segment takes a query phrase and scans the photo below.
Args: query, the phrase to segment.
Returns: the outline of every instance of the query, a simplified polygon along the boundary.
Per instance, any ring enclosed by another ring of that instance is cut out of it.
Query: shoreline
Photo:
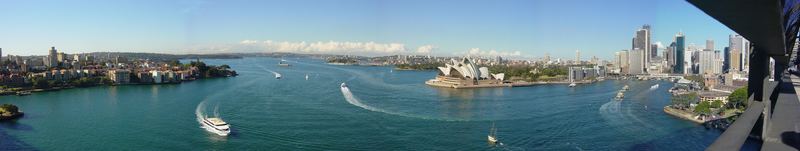
[[[530,87],[540,85],[567,85],[572,83],[581,84],[589,84],[594,83],[599,81],[597,80],[593,80],[591,81],[581,81],[575,82],[561,81],[539,82],[510,82],[499,84],[477,85],[465,86],[461,86],[445,84],[435,83],[437,82],[426,81],[425,84],[431,86],[436,87],[449,88],[458,89],[481,88],[487,88],[510,87]]]
[[[693,113],[684,111],[679,109],[675,109],[670,106],[665,106],[663,110],[663,111],[669,115],[671,115],[682,119],[691,121],[698,124],[702,124],[708,122],[706,121],[694,118],[694,114]]]
[[[0,92],[0,96],[16,95],[21,96],[26,96],[24,95],[20,95],[21,92],[28,92],[30,93],[25,95],[29,95],[35,93],[45,92],[58,91],[70,89],[83,88],[101,87],[104,86],[114,86],[137,85],[170,85],[181,84],[185,82],[190,82],[198,80],[207,79],[228,78],[226,77],[210,77],[208,78],[196,79],[177,82],[155,83],[140,83],[118,84],[112,84],[108,85],[104,84],[100,84],[91,86],[83,87],[73,86],[57,87],[53,87],[44,89],[30,88],[21,88],[17,90],[13,91],[6,91]],[[236,76],[232,76],[230,77],[234,77]]]
[[[24,112],[20,112],[22,111],[19,112],[16,114],[9,116],[0,116],[0,121],[4,121],[17,119],[22,117],[24,116]]]

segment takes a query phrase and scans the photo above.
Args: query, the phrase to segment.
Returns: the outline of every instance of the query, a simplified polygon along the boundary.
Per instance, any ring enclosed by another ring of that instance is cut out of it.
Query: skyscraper
[[[723,57],[722,59],[724,60],[722,64],[722,72],[725,73],[729,72],[730,66],[730,60],[731,53],[729,47],[725,47],[723,51]]]
[[[51,47],[51,48],[47,57],[47,62],[45,63],[49,66],[47,67],[57,67],[58,65],[57,55],[58,55],[57,51],[55,47]]]
[[[624,74],[627,74],[629,70],[630,60],[629,51],[627,50],[623,50],[619,52],[620,59],[619,60],[620,68],[620,72]]]
[[[656,44],[651,44],[650,51],[650,57],[651,61],[652,59],[657,57],[658,51],[658,45]]]
[[[713,51],[714,49],[715,51],[714,46],[714,41],[712,39],[708,39],[707,41],[706,39],[706,45],[705,49]]]
[[[666,52],[665,50],[666,66],[671,70],[667,72],[674,72],[675,60],[675,53],[676,43],[674,42],[672,42],[667,48]]]
[[[649,66],[649,62],[651,57],[651,48],[650,29],[651,31],[650,25],[645,24],[640,29],[636,31],[633,40],[632,50],[638,49],[642,51],[642,54],[639,56],[643,58],[641,59],[640,59],[643,70],[647,70],[643,68],[645,68]]]
[[[698,52],[699,65],[698,66],[699,70],[698,74],[719,74],[718,68],[719,70],[718,60],[719,59],[718,55],[719,53],[708,49],[704,49],[704,50]]]
[[[580,64],[581,63],[580,56],[580,51],[578,50],[576,50],[576,55],[575,62],[576,64]]]
[[[729,35],[730,62],[730,70],[733,71],[744,71],[744,70],[746,66],[747,50],[749,47],[749,42],[741,36],[737,34],[733,35]]]
[[[675,60],[674,73],[685,73],[684,71],[685,67],[684,56],[685,56],[684,52],[685,46],[685,37],[682,32],[680,32],[675,36],[674,40],[675,46]]]
[[[644,55],[644,51],[640,49],[636,48],[629,52],[629,69],[628,73],[631,74],[642,74],[644,69],[644,62],[642,61],[645,57],[641,56]]]

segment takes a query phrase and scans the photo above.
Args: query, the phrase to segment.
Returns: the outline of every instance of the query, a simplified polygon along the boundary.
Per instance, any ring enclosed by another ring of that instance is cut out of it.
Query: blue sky
[[[257,52],[279,51],[313,53],[371,54],[376,55],[397,53],[406,54],[465,55],[472,50],[474,55],[504,55],[520,57],[540,57],[547,53],[554,57],[574,58],[575,50],[580,50],[584,59],[596,56],[610,60],[616,50],[630,49],[630,42],[635,30],[645,23],[653,26],[653,42],[659,41],[669,45],[676,32],[683,31],[687,36],[687,43],[704,44],[706,39],[714,39],[718,50],[728,45],[727,36],[733,32],[685,1],[679,0],[644,1],[640,0],[489,0],[481,1],[459,0],[333,0],[191,1],[180,0],[172,1],[151,0],[123,1],[5,1],[0,7],[0,45],[4,54],[27,55],[43,55],[51,45],[67,53],[109,51],[155,52],[172,53]],[[348,49],[363,49],[354,52]]]

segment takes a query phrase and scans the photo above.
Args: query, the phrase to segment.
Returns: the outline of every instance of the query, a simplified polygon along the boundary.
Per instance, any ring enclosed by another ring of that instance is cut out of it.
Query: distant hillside
[[[129,59],[139,59],[162,60],[168,60],[189,59],[199,58],[204,59],[237,59],[242,58],[242,56],[229,54],[170,54],[148,53],[143,53],[121,52],[94,52],[87,54],[95,57],[99,59],[112,59],[118,56],[123,57]]]

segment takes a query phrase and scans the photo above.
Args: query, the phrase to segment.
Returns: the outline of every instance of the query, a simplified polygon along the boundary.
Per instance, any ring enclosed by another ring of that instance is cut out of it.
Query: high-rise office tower
[[[729,47],[725,47],[723,51],[723,55],[722,60],[723,60],[722,67],[722,72],[725,73],[729,72],[730,66],[730,60],[731,53]]]
[[[642,60],[646,57],[641,56],[644,55],[644,50],[642,50],[637,48],[632,50],[629,53],[629,74],[642,74],[644,69],[644,65]]]
[[[624,74],[627,74],[629,70],[630,61],[629,57],[629,51],[627,50],[623,50],[619,52],[619,57],[620,57],[619,61],[620,67],[620,72]]]
[[[698,74],[719,74],[717,69],[719,69],[719,66],[717,61],[719,57],[717,57],[719,53],[708,49],[704,49],[704,50],[698,52],[698,57],[699,61],[698,68]]]
[[[633,39],[632,50],[638,49],[642,51],[641,57],[643,58],[641,59],[640,60],[644,71],[646,67],[649,66],[649,62],[651,57],[651,38],[650,40],[651,34],[651,29],[650,25],[643,25],[640,29],[635,32],[635,35]]]
[[[706,39],[706,44],[705,49],[713,51],[714,49],[715,51],[714,46],[714,41],[712,39],[708,39],[707,41]]]
[[[674,73],[678,73],[683,74],[685,69],[685,63],[684,59],[685,55],[684,53],[685,45],[685,37],[683,33],[679,31],[679,33],[675,35],[674,41],[675,45],[674,50],[675,48],[675,60]]]
[[[666,61],[666,65],[670,71],[667,71],[671,73],[674,72],[675,60],[675,51],[676,43],[674,42],[672,42],[667,48],[664,56]]]
[[[652,58],[656,58],[658,53],[658,45],[656,44],[651,44],[650,51],[650,58],[652,61]]]
[[[733,71],[744,71],[746,66],[747,51],[749,48],[749,41],[748,41],[741,36],[737,34],[735,35],[730,35],[729,38],[729,44],[730,58],[726,58],[726,59],[730,59],[730,70]]]

